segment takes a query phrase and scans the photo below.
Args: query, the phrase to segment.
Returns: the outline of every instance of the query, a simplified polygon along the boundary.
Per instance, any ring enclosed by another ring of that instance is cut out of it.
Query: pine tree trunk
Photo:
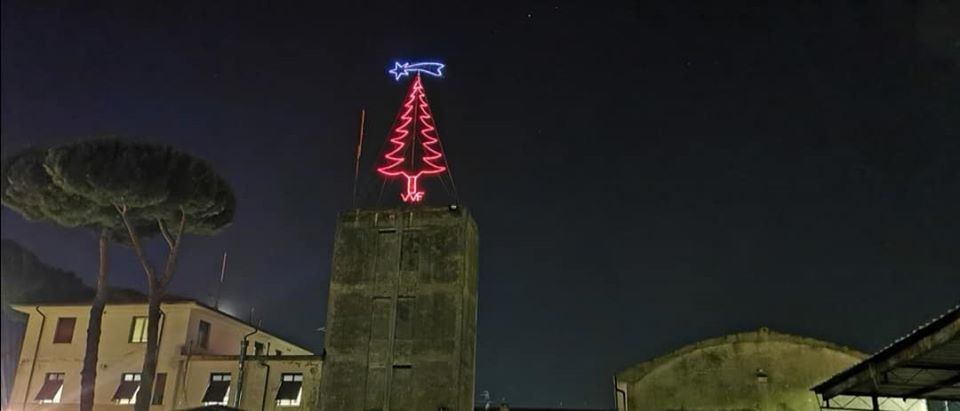
[[[151,405],[153,388],[158,362],[159,336],[159,329],[161,313],[161,303],[164,293],[163,287],[158,279],[150,278],[148,311],[147,336],[146,346],[141,374],[140,388],[137,394],[134,411],[148,411]]]
[[[139,390],[137,394],[134,407],[134,411],[149,411],[151,404],[155,378],[158,363],[159,337],[161,314],[161,304],[168,284],[172,278],[175,268],[182,237],[186,226],[186,214],[181,208],[180,221],[174,237],[166,230],[162,221],[157,221],[161,232],[169,247],[164,272],[159,276],[144,251],[136,230],[127,217],[127,209],[125,205],[115,205],[128,232],[132,247],[147,276],[148,288],[148,305],[147,338]]]
[[[81,378],[80,411],[92,411],[94,406],[99,347],[103,312],[108,298],[108,250],[109,244],[106,232],[102,231],[99,237],[99,269],[96,293],[90,312]]]

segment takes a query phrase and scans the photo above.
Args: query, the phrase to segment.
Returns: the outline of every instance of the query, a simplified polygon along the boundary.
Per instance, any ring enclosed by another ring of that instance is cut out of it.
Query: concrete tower
[[[363,411],[370,410],[397,411],[446,410],[473,411],[477,305],[478,237],[476,224],[466,209],[454,207],[414,207],[383,210],[351,210],[340,215],[337,228],[329,293],[326,334],[326,356],[321,384],[321,411]]]

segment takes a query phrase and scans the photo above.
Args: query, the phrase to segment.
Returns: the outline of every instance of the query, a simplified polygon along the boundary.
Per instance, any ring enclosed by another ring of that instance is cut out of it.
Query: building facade
[[[245,322],[192,300],[179,300],[162,303],[158,365],[151,410],[173,410],[213,404],[236,405],[238,395],[240,408],[252,410],[315,409],[323,360],[309,351],[257,328]],[[79,304],[49,304],[37,306],[13,306],[16,311],[29,315],[7,411],[74,410],[79,406],[80,380],[90,306]],[[95,410],[113,410],[132,409],[139,388],[140,375],[145,347],[147,305],[143,303],[107,304],[104,311],[95,397]],[[248,341],[241,386],[240,347],[245,337]]]
[[[759,331],[739,333],[705,340],[681,348],[671,353],[628,368],[616,374],[614,380],[617,411],[658,411],[677,410],[700,411],[737,410],[820,411],[820,400],[810,388],[861,361],[866,355],[853,349],[814,339],[775,332],[762,327]],[[881,409],[894,410],[926,411],[925,402],[886,399]]]
[[[321,409],[327,411],[473,410],[477,304],[477,266],[478,238],[476,225],[466,209],[452,206],[380,210],[354,210],[343,213],[338,220],[328,303],[325,368],[321,391]]]

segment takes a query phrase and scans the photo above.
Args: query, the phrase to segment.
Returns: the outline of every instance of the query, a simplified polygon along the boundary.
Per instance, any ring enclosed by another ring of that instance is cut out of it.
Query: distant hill
[[[12,240],[2,238],[0,245],[0,296],[6,310],[8,304],[83,301],[92,299],[95,290],[87,285],[74,273],[50,266],[40,261],[34,253]]]

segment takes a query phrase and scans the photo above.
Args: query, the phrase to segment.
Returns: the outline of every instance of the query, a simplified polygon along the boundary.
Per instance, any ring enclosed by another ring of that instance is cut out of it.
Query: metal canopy
[[[832,398],[839,396],[879,397],[955,401],[960,400],[960,304],[946,313],[922,326],[865,360],[813,388],[816,393],[822,395],[823,400],[828,406]]]

